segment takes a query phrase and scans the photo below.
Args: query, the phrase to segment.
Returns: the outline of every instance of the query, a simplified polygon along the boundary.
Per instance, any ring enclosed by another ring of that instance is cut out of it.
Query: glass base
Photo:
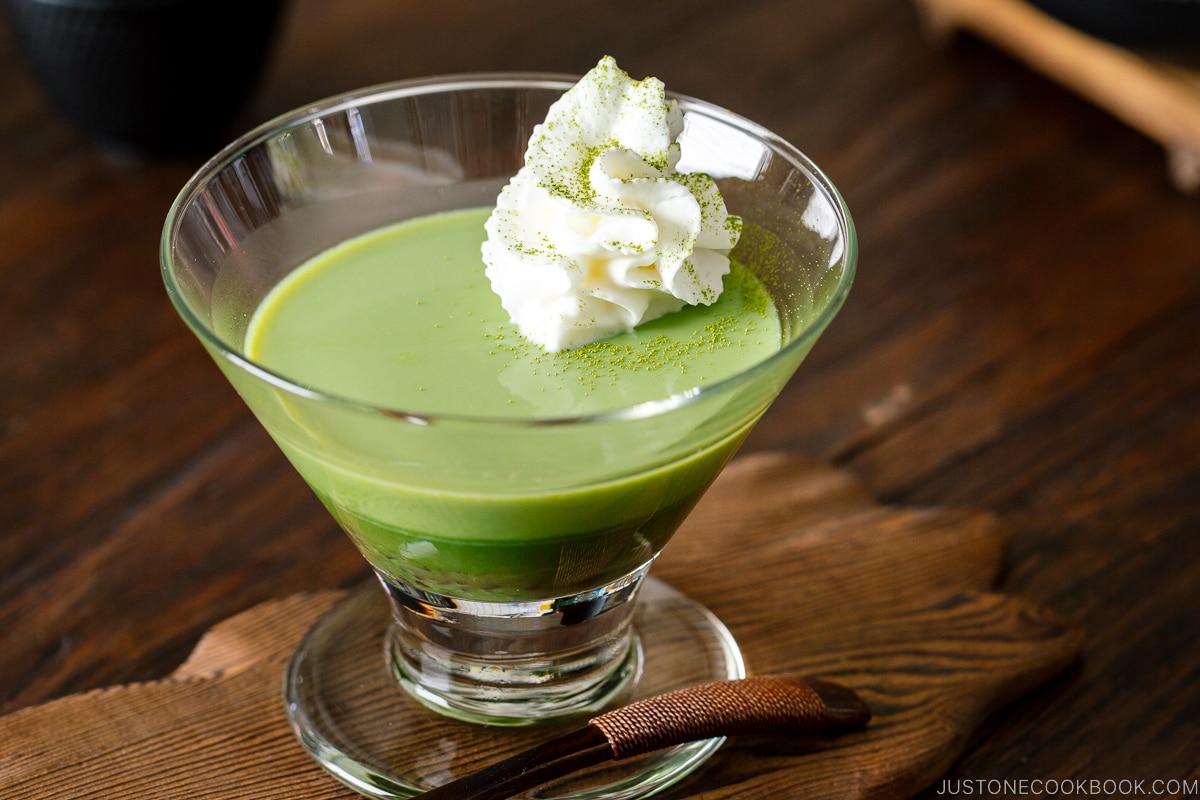
[[[403,688],[396,674],[389,635],[393,619],[387,598],[377,583],[371,583],[319,619],[294,656],[285,675],[285,705],[296,736],[319,764],[352,789],[375,798],[408,798],[476,770],[586,723],[592,713],[525,727],[504,727],[466,722],[434,711]],[[633,645],[622,668],[632,675],[610,704],[618,705],[697,683],[745,677],[741,654],[727,629],[708,610],[650,576],[641,584],[633,619]],[[721,739],[691,743],[641,757],[599,766],[533,789],[525,796],[542,800],[613,800],[643,796],[675,783],[697,767],[722,744]]]

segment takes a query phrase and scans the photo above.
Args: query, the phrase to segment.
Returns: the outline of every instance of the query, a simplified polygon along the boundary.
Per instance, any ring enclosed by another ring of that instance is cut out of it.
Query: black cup
[[[244,105],[258,79],[281,12],[282,0],[0,0],[18,47],[55,108],[82,133],[108,149],[140,156],[170,156],[209,151],[229,137],[226,128]]]

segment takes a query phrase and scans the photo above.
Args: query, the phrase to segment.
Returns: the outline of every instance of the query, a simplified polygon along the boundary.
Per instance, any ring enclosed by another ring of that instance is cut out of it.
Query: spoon
[[[695,685],[638,701],[592,718],[586,725],[420,795],[423,800],[501,800],[548,781],[602,762],[629,758],[687,742],[723,736],[833,732],[862,728],[870,720],[870,710],[857,694],[842,685],[822,680],[806,680],[788,676],[760,676]]]

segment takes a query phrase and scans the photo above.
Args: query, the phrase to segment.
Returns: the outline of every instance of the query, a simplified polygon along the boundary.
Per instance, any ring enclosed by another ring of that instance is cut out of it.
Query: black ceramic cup
[[[82,133],[108,149],[139,156],[165,156],[201,152],[228,139],[226,127],[243,106],[258,79],[281,12],[282,0],[0,0],[18,47],[54,107]]]

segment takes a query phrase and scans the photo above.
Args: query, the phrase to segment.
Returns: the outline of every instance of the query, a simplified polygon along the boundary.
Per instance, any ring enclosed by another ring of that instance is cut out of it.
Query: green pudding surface
[[[571,350],[551,354],[524,339],[511,325],[484,272],[480,251],[488,209],[471,209],[408,220],[343,243],[297,269],[268,295],[252,318],[246,337],[246,355],[300,385],[386,408],[422,413],[527,418],[582,416],[654,400],[729,377],[780,349],[780,325],[769,296],[747,269],[735,263],[721,296],[712,306],[689,307],[643,325],[635,331]]]
[[[560,597],[618,579],[652,559],[736,449],[780,386],[764,376],[736,391],[710,394],[673,410],[630,418],[563,422],[674,395],[730,377],[780,350],[780,320],[766,291],[746,267],[734,263],[721,298],[711,306],[690,307],[609,339],[553,355],[523,339],[511,325],[485,275],[480,251],[488,209],[469,209],[401,222],[347,241],[302,265],[271,290],[250,318],[243,351],[249,358],[296,384],[386,410],[380,413],[271,389],[229,371],[268,430],[373,565],[392,580],[426,591],[465,599],[516,600]]]

